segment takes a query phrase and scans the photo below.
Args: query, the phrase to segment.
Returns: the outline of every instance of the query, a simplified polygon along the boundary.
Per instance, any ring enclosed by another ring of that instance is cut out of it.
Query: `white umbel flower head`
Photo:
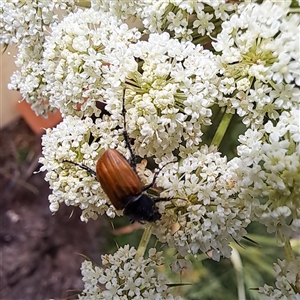
[[[135,300],[149,299],[156,300],[162,300],[166,299],[171,300],[179,300],[183,298],[179,297],[174,297],[169,291],[166,278],[161,274],[157,274],[156,270],[158,266],[162,265],[163,261],[162,252],[158,252],[153,248],[150,249],[148,258],[143,258],[135,259],[136,249],[126,244],[124,247],[120,247],[113,255],[102,255],[102,261],[103,267],[99,267],[95,265],[90,261],[84,261],[81,268],[84,284],[84,289],[81,295],[79,295],[79,300],[101,299],[124,300],[128,299]]]
[[[258,128],[262,126],[265,118],[276,120],[279,115],[277,110],[295,108],[299,106],[300,66],[299,44],[300,14],[290,14],[290,7],[291,1],[264,1],[260,4],[256,3],[240,3],[237,12],[229,20],[222,23],[222,30],[213,43],[214,49],[220,53],[218,57],[222,83],[221,90],[225,96],[219,104],[226,106],[229,112],[236,113],[243,118],[244,125]]]
[[[162,176],[158,178],[158,184],[166,190],[160,195],[174,198],[171,203],[163,202],[160,205],[163,218],[161,223],[157,222],[154,231],[155,234],[162,243],[167,243],[170,247],[174,247],[179,253],[183,257],[189,254],[196,255],[202,252],[205,253],[212,250],[212,259],[219,260],[221,256],[230,258],[231,250],[229,243],[234,240],[239,241],[246,233],[245,229],[250,222],[250,215],[251,211],[249,203],[239,196],[239,191],[237,183],[239,179],[236,175],[235,171],[238,167],[237,159],[229,162],[217,152],[215,148],[202,147],[200,150],[188,155],[178,163],[166,166],[162,171]],[[172,224],[175,224],[176,230],[174,233]]]
[[[230,3],[224,3],[227,1],[166,1],[162,0],[152,1],[145,0],[143,1],[138,1],[137,15],[143,24],[145,32],[150,33],[160,33],[164,30],[168,32],[177,39],[182,40],[191,40],[196,37],[200,37],[211,34],[215,28],[215,23],[227,19],[229,15],[235,6]]]
[[[131,57],[128,61],[139,61],[139,67],[134,72],[125,74],[123,70],[128,70],[124,65],[123,58],[108,67],[105,76],[105,80],[111,86],[116,80],[116,74],[124,74],[129,83],[126,92],[126,105],[127,129],[130,136],[135,139],[136,154],[142,157],[155,155],[159,159],[165,155],[169,155],[184,142],[186,149],[201,142],[202,128],[211,124],[212,112],[210,108],[217,100],[220,95],[217,88],[219,83],[218,72],[214,59],[214,55],[200,46],[196,46],[189,42],[182,42],[171,38],[167,32],[162,34],[150,34],[148,41],[139,41],[134,44],[130,44],[127,53]],[[102,97],[107,104],[106,109],[118,120],[120,112],[120,107],[116,107],[116,93],[112,87],[103,91]]]
[[[46,84],[44,80],[43,57],[45,37],[51,29],[56,26],[59,21],[58,10],[62,16],[68,13],[76,10],[75,1],[67,1],[63,0],[59,1],[46,0],[42,1],[5,1],[0,2],[0,29],[1,33],[0,40],[0,44],[8,45],[9,44],[16,44],[18,47],[18,52],[16,56],[15,63],[18,68],[13,74],[11,78],[11,83],[8,85],[9,89],[18,90],[26,101],[31,104],[31,107],[37,115],[47,116],[48,111],[53,111],[54,108],[49,105]]]
[[[299,122],[300,112],[297,108],[290,111],[283,111],[276,123],[269,121],[265,124],[263,130],[248,129],[244,135],[240,136],[239,140],[241,144],[237,149],[242,162],[238,172],[242,175],[240,183],[243,188],[243,194],[247,197],[251,195],[260,199],[264,196],[268,201],[264,204],[259,206],[253,207],[254,218],[267,227],[268,232],[276,232],[279,230],[288,238],[299,233],[300,212],[299,210],[300,188],[300,178],[299,174],[300,166],[300,135]]]
[[[275,283],[275,287],[271,286],[265,284],[263,287],[259,288],[259,292],[262,296],[264,300],[300,300],[300,280],[299,282],[300,274],[300,257],[298,256],[294,261],[290,262],[283,260],[278,260],[274,265],[276,282]]]
[[[49,102],[51,106],[59,109],[63,116],[68,115],[90,116],[94,114],[98,117],[101,111],[97,107],[96,102],[102,99],[102,90],[107,83],[105,79],[106,68],[114,68],[121,59],[124,65],[127,61],[126,56],[126,52],[129,44],[139,39],[140,34],[136,28],[131,29],[115,16],[99,11],[89,9],[87,10],[79,10],[75,13],[68,15],[58,26],[54,28],[52,34],[46,38],[43,67],[45,71],[45,77],[44,79],[47,84]],[[132,71],[128,62],[126,70],[119,73],[115,73],[114,80],[111,84],[117,86],[124,81],[127,73]]]
[[[120,142],[120,132],[116,129],[117,123],[107,118],[99,119],[94,123],[91,118],[81,119],[77,117],[67,116],[56,128],[48,129],[42,139],[43,153],[43,157],[39,159],[42,164],[41,171],[46,171],[45,180],[49,182],[52,193],[49,197],[51,211],[56,212],[59,208],[60,204],[64,203],[68,206],[79,206],[82,210],[82,220],[86,221],[91,218],[95,219],[100,215],[105,213],[111,217],[115,217],[115,209],[109,202],[107,198],[95,176],[75,165],[65,161],[67,160],[76,163],[83,164],[95,171],[96,162],[100,155],[110,146],[116,148],[121,152],[125,154],[127,152]]]
[[[99,1],[92,0],[91,5],[96,10],[103,10],[119,17],[120,19],[125,20],[134,17],[140,26],[141,30],[144,34],[169,32],[171,36],[179,40],[192,40],[207,34],[211,34],[215,28],[215,23],[226,20],[235,8],[235,4],[228,3],[224,0],[214,1],[173,1],[158,0],[154,1],[144,0],[126,0],[128,1],[116,0],[112,1],[108,0]]]
[[[0,40],[0,44],[24,44],[29,45],[33,42],[38,42],[39,38],[42,40],[46,32],[47,26],[55,26],[59,20],[59,15],[56,13],[58,8],[63,15],[76,9],[75,2],[77,1],[67,0],[54,1],[50,0],[36,1],[11,1],[3,0],[0,4],[0,10],[1,16],[0,29],[1,33]]]

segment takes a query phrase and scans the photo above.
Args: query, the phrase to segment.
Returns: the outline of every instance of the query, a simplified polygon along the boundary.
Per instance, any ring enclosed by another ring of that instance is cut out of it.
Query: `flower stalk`
[[[135,257],[135,260],[139,260],[139,258],[143,257],[146,250],[152,233],[152,226],[151,224],[147,224],[145,227],[144,231],[139,244]]]
[[[211,145],[215,145],[215,146],[219,147],[223,139],[232,119],[233,115],[231,114],[224,113],[221,121],[219,124],[219,125],[212,140]]]
[[[278,232],[280,240],[284,243],[284,245],[285,257],[287,262],[291,262],[295,261],[295,257],[291,244],[290,239],[285,237],[280,229],[279,228]]]

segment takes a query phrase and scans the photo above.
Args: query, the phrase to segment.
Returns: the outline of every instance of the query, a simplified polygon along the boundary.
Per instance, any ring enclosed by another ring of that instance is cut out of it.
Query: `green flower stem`
[[[206,36],[203,37],[203,36],[195,38],[194,37],[193,42],[196,46],[197,45],[199,44],[204,45],[210,42],[211,41],[210,37]]]
[[[291,246],[290,241],[289,239],[286,239],[284,249],[285,247],[285,254],[287,261],[291,262],[295,260],[294,254]]]
[[[239,252],[234,248],[233,247],[232,252],[231,261],[236,272],[237,280],[238,298],[240,300],[246,300],[245,286],[244,279],[243,270],[243,266],[241,258]]]
[[[147,224],[145,228],[141,239],[138,247],[137,252],[135,256],[135,260],[137,260],[141,257],[143,257],[150,239],[152,232],[152,228],[151,224]]]
[[[282,233],[280,229],[279,232],[278,230],[279,236],[282,242],[284,242],[285,257],[288,262],[293,262],[295,259],[293,251],[291,245],[290,240],[285,238]]]
[[[230,123],[233,116],[232,114],[227,114],[225,112],[220,123],[215,134],[211,143],[211,145],[215,145],[215,146],[219,147],[224,136]]]

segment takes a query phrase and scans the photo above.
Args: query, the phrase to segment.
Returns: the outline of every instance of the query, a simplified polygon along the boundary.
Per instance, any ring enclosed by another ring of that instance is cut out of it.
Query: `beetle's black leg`
[[[143,187],[142,191],[145,191],[149,189],[154,186],[156,180],[158,176],[158,175],[163,168],[167,165],[173,162],[169,162],[167,163],[156,171],[154,174],[152,181],[150,184]]]
[[[125,100],[125,87],[123,91],[122,106],[122,112],[124,124],[123,125],[123,134],[126,146],[129,149],[131,158],[130,159],[130,164],[136,173],[136,157],[134,152],[132,148],[130,143],[130,139],[127,132],[126,125],[126,117]]]
[[[63,160],[63,162],[67,162],[75,165],[87,171],[93,175],[96,176],[96,172],[90,168],[82,164],[80,164],[67,160]]]

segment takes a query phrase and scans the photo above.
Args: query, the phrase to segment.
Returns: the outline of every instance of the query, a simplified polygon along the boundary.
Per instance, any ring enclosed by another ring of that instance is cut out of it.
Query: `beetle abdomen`
[[[118,210],[124,209],[128,202],[133,196],[138,195],[142,193],[142,186],[138,176],[137,175],[123,155],[114,149],[107,149],[104,153],[99,159],[97,163],[96,170],[97,178],[100,183],[102,188],[107,195],[111,202],[115,207]]]

